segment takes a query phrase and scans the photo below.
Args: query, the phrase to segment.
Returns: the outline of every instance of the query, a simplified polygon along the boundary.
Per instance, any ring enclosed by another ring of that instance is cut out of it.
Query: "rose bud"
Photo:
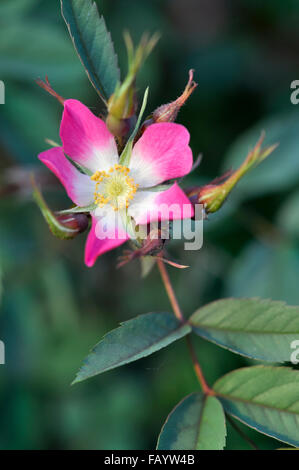
[[[245,174],[264,160],[276,149],[277,144],[262,149],[262,145],[264,138],[264,132],[253,150],[249,153],[242,165],[235,171],[227,173],[218,179],[213,181],[209,184],[198,188],[192,188],[185,191],[190,200],[194,204],[203,204],[206,213],[212,213],[218,211],[226,200],[231,191]],[[219,181],[224,181],[220,183]]]
[[[173,122],[175,121],[180,110],[190,96],[198,85],[193,79],[194,71],[192,68],[189,72],[189,79],[184,91],[181,96],[174,101],[170,103],[162,105],[153,112],[152,119],[154,123],[167,122]]]

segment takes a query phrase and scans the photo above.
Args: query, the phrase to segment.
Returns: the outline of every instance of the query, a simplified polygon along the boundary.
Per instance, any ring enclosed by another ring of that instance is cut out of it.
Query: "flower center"
[[[95,203],[101,208],[108,203],[112,206],[115,211],[128,207],[138,188],[138,184],[135,184],[133,178],[128,176],[130,171],[129,168],[119,164],[115,164],[114,167],[111,167],[108,172],[104,171],[98,171],[91,176],[91,179],[96,182],[96,187],[94,195]]]

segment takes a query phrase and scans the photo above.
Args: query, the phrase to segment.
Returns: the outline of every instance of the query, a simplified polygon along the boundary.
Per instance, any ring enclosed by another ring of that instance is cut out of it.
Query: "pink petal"
[[[92,222],[92,227],[88,236],[85,249],[85,262],[88,267],[92,267],[99,256],[121,245],[127,241],[128,237],[125,238],[116,236],[116,238],[112,239],[108,238],[104,239],[99,239],[97,236],[99,230],[102,230],[99,226],[100,222],[97,218],[93,217]]]
[[[94,200],[93,194],[95,189],[95,183],[90,178],[90,177],[81,173],[68,161],[63,152],[62,148],[56,147],[39,154],[38,157],[57,177],[65,188],[68,195],[75,204],[79,206],[86,206],[92,204]]]
[[[193,163],[192,152],[189,146],[190,135],[186,128],[181,125],[173,123],[158,123],[149,126],[133,148],[130,164],[131,172],[130,176],[142,187],[149,187],[154,186],[168,180],[184,176],[190,172]]]
[[[175,182],[168,190],[160,192],[148,191],[138,191],[132,203],[129,207],[129,213],[135,220],[137,224],[145,224],[162,220],[177,220],[191,218],[194,214],[194,210],[192,205],[187,197],[180,187]]]
[[[64,111],[61,125],[60,134],[63,144],[64,152],[75,161],[93,172],[100,170],[107,170],[116,163],[118,162],[118,153],[116,144],[113,136],[108,129],[104,121],[94,115],[87,107],[77,100],[66,100],[64,106]]]

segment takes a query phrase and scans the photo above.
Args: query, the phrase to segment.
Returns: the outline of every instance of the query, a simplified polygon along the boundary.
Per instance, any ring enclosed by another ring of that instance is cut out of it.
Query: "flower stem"
[[[184,322],[185,320],[181,309],[178,302],[173,288],[166,268],[163,261],[159,258],[157,261],[158,268],[160,272],[164,286],[168,296],[173,309],[174,314],[179,321]],[[196,356],[196,353],[192,343],[191,338],[187,335],[186,340],[187,344],[192,361],[194,370],[197,378],[201,386],[204,393],[208,395],[215,395],[215,393],[208,385],[203,374],[201,367]]]
[[[158,258],[157,263],[158,267],[168,296],[172,307],[173,309],[174,314],[178,320],[183,321],[184,321],[184,317],[179,305],[168,274],[167,270],[163,261],[159,259]]]
[[[215,393],[209,386],[206,381],[204,376],[200,365],[196,356],[195,350],[191,340],[190,336],[187,336],[186,339],[187,345],[189,350],[193,365],[194,370],[197,378],[199,382],[200,383],[204,394],[211,396],[215,395]]]

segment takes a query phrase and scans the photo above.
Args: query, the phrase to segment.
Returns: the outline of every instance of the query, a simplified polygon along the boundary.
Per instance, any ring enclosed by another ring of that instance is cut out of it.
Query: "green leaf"
[[[226,433],[225,416],[221,405],[217,398],[210,396],[205,396],[201,393],[194,393],[183,399],[174,409],[168,417],[161,431],[158,442],[157,449],[160,450],[221,450],[225,447]]]
[[[288,306],[282,302],[276,302],[268,300],[254,299],[225,299],[211,303],[196,311],[188,321],[196,333],[204,338],[232,351],[259,360],[274,362],[288,362],[293,351],[290,344],[299,338],[299,307]]]
[[[135,138],[138,132],[144,112],[146,108],[148,99],[149,88],[147,88],[144,94],[142,105],[139,114],[134,130],[129,139],[120,157],[120,164],[128,166],[130,162],[131,155]]]
[[[148,313],[137,317],[126,322],[122,323],[120,327],[108,333],[95,347],[90,355],[88,356],[73,383],[80,382],[91,377],[147,356],[163,348],[190,333],[191,326],[180,323],[171,313]]]
[[[113,94],[120,79],[120,72],[117,64],[117,60],[110,34],[107,30],[104,18],[99,16],[97,5],[91,0],[61,0],[62,14],[67,25],[75,48],[86,70],[88,76],[93,86],[104,101],[108,99]]]
[[[82,206],[84,207],[77,206],[73,207],[73,208],[60,211],[59,210],[59,214],[63,214],[82,213],[88,213],[92,212],[96,210],[98,206],[95,204],[91,204],[88,206]]]
[[[140,188],[139,191],[145,191],[156,192],[165,191],[169,189],[173,186],[173,183],[169,183],[171,184],[162,184],[155,186],[147,188]]]
[[[76,162],[70,157],[67,154],[66,157],[73,166],[81,173],[86,175],[91,176],[93,175],[93,171],[90,170],[84,166]]]
[[[299,372],[286,367],[256,366],[240,369],[232,372],[219,379],[213,387],[226,412],[230,414],[245,424],[255,429],[260,432],[297,447],[299,443]]]

